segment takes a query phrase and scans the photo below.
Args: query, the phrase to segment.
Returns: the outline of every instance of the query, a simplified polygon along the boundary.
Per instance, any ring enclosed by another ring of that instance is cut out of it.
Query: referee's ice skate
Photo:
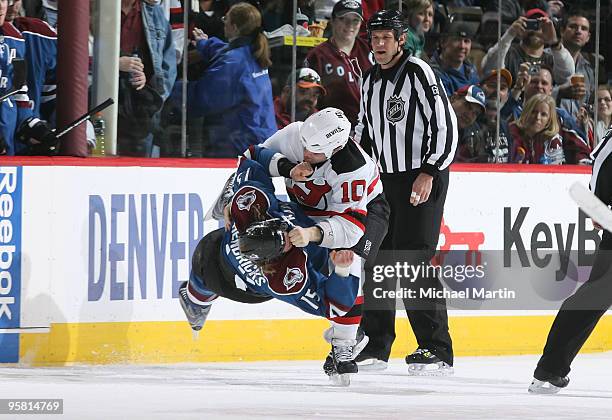
[[[429,350],[423,348],[419,348],[411,354],[406,356],[405,360],[408,365],[408,371],[409,375],[420,376],[441,376],[452,375],[454,372],[453,367],[443,361]]]
[[[533,379],[528,389],[528,393],[541,394],[553,394],[558,393],[561,389],[566,387],[569,383],[570,379],[566,376],[563,377],[554,375],[546,374],[542,375],[538,374]]]

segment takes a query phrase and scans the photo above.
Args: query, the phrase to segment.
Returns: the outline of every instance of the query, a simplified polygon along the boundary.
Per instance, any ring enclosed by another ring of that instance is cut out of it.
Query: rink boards
[[[232,169],[232,161],[193,160],[39,159],[27,161],[3,160],[0,172],[0,362],[42,364],[140,362],[144,363],[209,361],[317,359],[327,351],[321,335],[327,324],[278,301],[251,306],[220,300],[215,303],[200,339],[194,342],[175,294],[180,283],[188,279],[191,253],[201,237],[219,224],[202,220]],[[439,241],[453,249],[501,250],[504,245],[504,229],[522,213],[520,233],[528,247],[535,234],[547,226],[549,231],[566,239],[580,223],[577,209],[566,192],[573,181],[589,182],[589,168],[563,168],[552,173],[548,167],[504,166],[459,166],[453,167],[444,218],[446,235]],[[539,353],[554,311],[451,311],[450,326],[457,354],[466,355]],[[612,350],[612,321],[606,316],[584,350],[591,351]],[[404,314],[397,322],[398,338],[392,355],[400,357],[416,346]],[[580,235],[574,233],[571,242],[576,246]],[[285,187],[278,181],[279,192]]]

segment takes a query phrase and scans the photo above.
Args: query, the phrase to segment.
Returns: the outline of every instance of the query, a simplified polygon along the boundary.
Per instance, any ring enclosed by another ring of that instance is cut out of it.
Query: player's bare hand
[[[224,207],[223,211],[224,219],[225,231],[230,231],[232,223],[231,211],[231,207],[230,204],[229,204]]]
[[[433,178],[430,174],[422,173],[417,176],[413,184],[410,197],[410,203],[414,206],[424,203],[428,200],[432,189],[433,183]]]
[[[305,228],[297,226],[290,231],[288,235],[290,241],[294,246],[299,247],[305,247],[309,244],[310,240],[310,233],[309,228]]]
[[[314,171],[310,163],[306,162],[302,162],[292,168],[290,172],[290,176],[292,180],[298,182],[302,182],[307,181],[308,177],[312,175]]]
[[[340,250],[336,251],[334,250],[330,252],[330,258],[333,264],[338,267],[349,267],[353,263],[354,259],[354,252],[350,250]]]

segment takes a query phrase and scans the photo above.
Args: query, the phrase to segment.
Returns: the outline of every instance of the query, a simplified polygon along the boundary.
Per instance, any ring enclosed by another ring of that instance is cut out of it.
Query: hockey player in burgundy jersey
[[[296,228],[313,226],[314,222],[303,213],[297,204],[277,201],[271,179],[261,165],[254,161],[243,159],[234,177],[229,204],[233,223],[228,230],[221,229],[211,232],[200,241],[192,258],[192,270],[189,281],[181,286],[179,292],[181,304],[193,329],[200,331],[208,315],[212,302],[219,296],[243,303],[258,303],[275,298],[293,305],[310,314],[327,318],[332,325],[323,336],[332,344],[331,358],[333,370],[326,363],[326,373],[343,385],[349,384],[348,375],[358,371],[353,359],[368,341],[363,336],[357,344],[357,330],[360,320],[362,296],[360,292],[359,273],[350,269],[354,254],[349,250],[331,252],[312,243],[302,248],[293,246],[289,237]]]

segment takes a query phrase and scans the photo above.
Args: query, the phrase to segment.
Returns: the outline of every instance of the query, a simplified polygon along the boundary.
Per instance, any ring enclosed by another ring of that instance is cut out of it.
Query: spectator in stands
[[[44,16],[43,20],[49,23],[49,25],[53,27],[57,27],[58,3],[59,0],[42,0],[42,3],[44,12]]]
[[[472,125],[476,120],[477,116],[485,111],[486,101],[485,94],[479,86],[475,85],[469,85],[459,89],[450,97],[450,101],[457,118],[457,123],[460,130],[464,129]]]
[[[499,90],[500,106],[504,107],[508,100],[510,89],[512,87],[513,79],[511,73],[506,69],[502,68],[500,72],[500,84],[498,89],[497,78],[497,70],[494,70],[489,73],[481,80],[479,85],[484,92],[487,99],[495,101],[497,98],[497,93]]]
[[[497,67],[506,67],[510,72],[515,80],[518,76],[520,65],[525,62],[529,63],[532,72],[536,72],[537,66],[544,64],[554,70],[553,74],[555,83],[562,84],[568,81],[575,70],[573,60],[569,52],[557,39],[555,28],[547,13],[539,9],[530,9],[513,23],[498,42],[488,51],[482,61],[482,71],[485,75]],[[498,64],[498,52],[501,48],[501,57],[503,65]],[[515,37],[521,38],[520,44],[511,44]],[[545,50],[546,45],[550,46],[550,50]]]
[[[510,133],[513,139],[512,161],[516,163],[547,164],[563,164],[566,160],[563,144],[563,140],[560,135],[560,126],[555,110],[555,101],[551,96],[544,94],[536,94],[527,101],[525,108],[518,121],[513,121],[509,126]]]
[[[603,137],[607,129],[612,128],[612,88],[608,85],[600,85],[597,92],[598,100],[598,120],[596,125],[594,122],[593,105],[588,105],[582,106],[578,113],[577,119],[580,125],[582,125],[587,133],[588,140],[589,144],[592,149],[596,146]]]
[[[404,50],[409,50],[411,54],[419,58],[423,58],[424,54],[425,40],[425,34],[429,32],[433,26],[434,12],[434,5],[433,0],[402,0],[402,13],[406,27],[405,31],[406,35],[406,42],[404,45]]]
[[[574,116],[577,116],[579,110],[582,105],[588,102],[593,94],[596,84],[594,73],[594,57],[589,55],[589,59],[581,51],[589,41],[590,37],[590,23],[585,12],[581,11],[571,11],[564,22],[561,29],[561,36],[564,47],[568,49],[575,63],[575,73],[582,75],[583,82],[574,83],[570,82],[560,87],[557,99],[561,107]]]
[[[215,37],[219,39],[224,39],[224,25],[222,19],[228,10],[228,6],[226,0],[199,0],[199,13],[192,12],[190,16],[190,34],[196,26],[210,37]]]
[[[362,8],[356,0],[341,0],[333,7],[331,23],[332,35],[327,41],[314,48],[308,53],[304,65],[313,69],[320,75],[327,94],[321,99],[320,108],[332,107],[342,109],[354,128],[357,123],[360,99],[360,80],[362,76],[373,64],[370,52],[370,47],[366,41],[357,37],[362,20]]]
[[[545,11],[548,9],[548,2],[545,0],[503,0],[501,9],[502,15],[502,22],[508,22],[508,23],[516,21],[523,13],[526,10],[538,8]],[[482,0],[483,12],[493,12],[497,13],[498,11],[499,0]]]
[[[463,86],[451,96],[450,100],[457,117],[457,122],[459,130],[459,138],[455,160],[458,162],[488,162],[488,152],[485,141],[487,140],[486,135],[483,131],[486,120],[478,117],[485,114],[486,106],[485,92],[477,85]]]
[[[33,115],[43,119],[49,121],[55,109],[56,85],[57,41],[57,34],[53,28],[40,19],[20,16],[22,7],[22,0],[15,0],[12,6],[7,7],[6,21],[12,23],[22,34],[25,40],[25,56],[27,67],[27,75],[28,95],[33,104]],[[44,103],[44,111],[41,116],[41,107]]]
[[[320,97],[326,94],[326,89],[322,86],[320,76],[313,69],[307,68],[301,68],[296,71],[296,80],[295,121],[303,121],[309,116],[318,111],[317,104]],[[292,91],[291,86],[292,80],[291,73],[280,95],[275,98],[274,103],[277,126],[280,129],[291,123],[291,103]]]
[[[560,125],[560,133],[563,139],[564,147],[566,154],[566,163],[589,163],[588,155],[590,150],[585,132],[579,126],[576,120],[566,111],[560,108],[556,108],[556,113],[557,119]],[[523,64],[523,68],[520,73],[519,79],[525,79],[524,86],[523,103],[527,103],[531,97],[537,94],[544,94],[552,97],[552,73],[551,69],[544,65],[540,66],[537,73],[529,76],[527,68],[528,64]],[[508,100],[507,109],[511,110],[510,120],[519,120],[523,110],[521,103],[516,100],[514,95],[511,95]],[[523,82],[517,81],[516,85]]]
[[[164,15],[163,9],[158,5],[154,5],[142,0],[121,0],[121,33],[120,44],[121,54],[119,61],[120,76],[117,139],[117,152],[121,155],[144,157],[151,157],[153,148],[153,134],[158,128],[161,109],[171,90],[176,78],[176,55],[170,26]]]
[[[432,67],[434,71],[440,78],[449,97],[457,90],[462,87],[468,85],[478,84],[479,80],[477,69],[467,58],[470,53],[471,49],[473,35],[469,26],[461,22],[452,22],[442,38],[439,52],[435,52],[432,58]]]
[[[5,21],[9,2],[5,0],[0,0],[0,72],[2,84],[1,93],[5,94],[15,86],[21,89],[0,103],[0,155],[21,155],[25,154],[36,155],[44,155],[56,153],[57,139],[46,123],[32,115],[30,100],[27,94],[27,86],[20,81],[22,76],[24,80],[26,75],[17,77],[17,61],[25,58],[25,41],[22,35],[12,23]],[[22,69],[26,70],[25,65],[21,60]]]
[[[262,31],[262,18],[257,8],[245,2],[233,5],[224,17],[224,31],[229,43],[225,43],[217,38],[210,38],[198,28],[194,29],[196,47],[207,67],[198,79],[188,84],[188,105],[190,118],[204,116],[204,134],[210,146],[205,155],[209,157],[236,157],[251,145],[260,143],[276,132],[272,88],[268,72],[271,63],[268,42]],[[180,100],[181,90],[181,83],[177,83],[173,95],[176,100]]]
[[[183,11],[181,0],[144,0],[153,5],[161,5],[164,11],[164,15],[171,25],[173,42],[176,54],[176,61],[180,63],[183,52],[184,34]]]

